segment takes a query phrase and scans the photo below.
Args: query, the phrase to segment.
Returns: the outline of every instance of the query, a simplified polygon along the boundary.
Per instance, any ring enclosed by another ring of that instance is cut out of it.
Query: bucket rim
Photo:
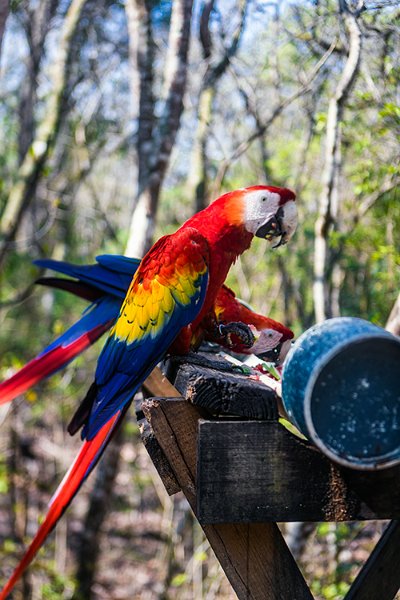
[[[372,471],[385,469],[400,464],[400,448],[391,451],[378,457],[371,457],[364,459],[358,457],[354,457],[350,454],[343,455],[336,452],[328,445],[322,441],[314,426],[311,411],[311,396],[313,388],[319,376],[329,361],[337,355],[344,349],[354,344],[358,344],[373,338],[388,341],[396,346],[400,349],[400,339],[389,332],[383,330],[382,333],[370,332],[364,332],[345,340],[331,348],[321,360],[310,375],[304,393],[304,418],[310,439],[321,451],[333,461],[345,467],[360,470]],[[352,463],[350,459],[354,459]]]

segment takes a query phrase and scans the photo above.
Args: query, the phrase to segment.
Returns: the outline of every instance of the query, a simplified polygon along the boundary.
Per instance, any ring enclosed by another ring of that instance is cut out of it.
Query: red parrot
[[[9,402],[43,379],[53,374],[67,364],[103,335],[114,323],[118,315],[121,303],[125,296],[132,278],[140,264],[140,260],[119,255],[102,255],[97,257],[97,263],[92,265],[76,265],[66,262],[44,259],[34,261],[37,265],[65,274],[75,279],[67,279],[48,277],[39,279],[37,283],[65,290],[94,303],[84,311],[83,316],[38,355],[8,379],[0,383],[0,405]],[[293,338],[293,333],[278,322],[247,309],[226,286],[221,286],[212,310],[203,320],[199,336],[205,340],[217,343],[237,353],[256,354],[264,360],[282,363],[290,344],[289,340]],[[254,327],[254,332],[257,343],[245,345],[240,336],[230,333],[233,327],[227,328],[227,323],[241,322]],[[178,344],[173,344],[170,352],[180,353]]]
[[[47,514],[26,553],[1,592],[0,600],[4,600],[46,539],[97,462],[129,406],[135,392],[154,367],[166,354],[173,341],[183,352],[198,344],[203,321],[212,308],[230,267],[240,254],[248,249],[254,236],[262,237],[272,242],[277,240],[276,246],[286,243],[293,234],[298,220],[294,193],[288,189],[268,186],[254,186],[225,194],[184,223],[175,233],[160,238],[144,257],[135,273],[117,318],[98,360],[94,381],[68,428],[72,434],[82,427],[83,446],[53,497]]]

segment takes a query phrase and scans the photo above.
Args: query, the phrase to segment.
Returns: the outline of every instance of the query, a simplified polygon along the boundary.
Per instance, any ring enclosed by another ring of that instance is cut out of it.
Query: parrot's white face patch
[[[246,230],[255,235],[259,228],[271,218],[275,215],[278,210],[280,201],[280,194],[266,190],[258,190],[256,191],[248,192],[245,196],[245,210],[244,214]]]
[[[253,345],[249,350],[252,354],[262,354],[270,351],[274,349],[279,344],[282,334],[275,330],[271,329],[265,329],[258,333],[258,337]]]
[[[291,200],[284,204],[283,209],[282,226],[285,232],[283,243],[285,243],[290,240],[294,233],[296,229],[298,221],[298,217],[297,208],[295,201]]]
[[[266,190],[258,190],[249,192],[245,196],[244,225],[247,230],[254,235],[267,239],[274,246],[276,246],[287,243],[292,236],[297,226],[297,208],[294,200],[289,200],[281,204],[281,197],[279,193]]]

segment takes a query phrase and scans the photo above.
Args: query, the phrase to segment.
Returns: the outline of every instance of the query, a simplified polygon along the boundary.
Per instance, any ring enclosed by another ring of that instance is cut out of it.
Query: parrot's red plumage
[[[74,463],[56,492],[44,521],[22,560],[0,595],[0,600],[4,600],[35,555],[94,466],[128,407],[136,390],[157,363],[161,360],[176,339],[186,351],[197,344],[203,320],[212,308],[230,267],[237,257],[249,247],[254,235],[282,244],[289,240],[298,222],[293,194],[290,190],[265,186],[255,186],[226,194],[187,221],[176,233],[162,238],[151,248],[139,265],[127,293],[119,314],[99,358],[94,382],[70,426],[74,431],[83,426],[84,443]]]
[[[29,565],[47,538],[81,486],[87,475],[100,458],[102,453],[121,419],[123,415],[119,412],[114,415],[102,428],[93,440],[84,442],[79,453],[50,501],[49,508],[45,519],[39,528],[27,551],[3,589],[0,594],[0,599],[5,599],[12,590],[18,580]]]
[[[109,329],[113,321],[108,319],[103,323],[97,325],[89,331],[84,331],[69,343],[64,345],[59,345],[50,349],[29,362],[16,373],[8,379],[0,383],[0,405],[9,402],[43,379],[57,371],[60,367],[67,364],[88,347],[104,333]]]
[[[224,284],[216,297],[213,309],[203,321],[204,334],[206,339],[227,347],[237,353],[256,354],[265,360],[281,363],[286,355],[294,335],[291,330],[275,320],[255,312],[246,306],[236,298],[235,293]],[[255,338],[252,345],[245,345],[240,337],[233,333],[227,338],[221,331],[221,325],[225,326],[231,323],[243,323],[249,326]]]

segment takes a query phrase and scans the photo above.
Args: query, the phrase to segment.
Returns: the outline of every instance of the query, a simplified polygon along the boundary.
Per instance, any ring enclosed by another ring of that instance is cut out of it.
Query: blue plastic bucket
[[[333,460],[347,467],[372,470],[391,466],[400,462],[400,339],[381,328],[365,320],[346,317],[330,319],[309,329],[300,336],[290,351],[284,366],[282,378],[282,400],[290,420],[303,434]]]

